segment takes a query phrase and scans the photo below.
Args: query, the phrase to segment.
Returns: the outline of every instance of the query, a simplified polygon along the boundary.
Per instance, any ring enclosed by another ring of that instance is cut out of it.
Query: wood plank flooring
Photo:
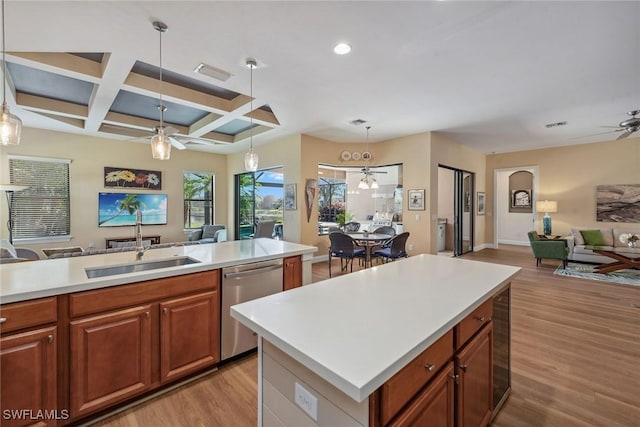
[[[546,259],[538,269],[529,248],[503,245],[500,249],[486,249],[463,257],[468,259],[520,266],[522,270],[512,284],[512,393],[492,425],[497,427],[554,426],[621,426],[640,427],[640,307],[640,288],[553,275],[557,262]],[[103,427],[209,426],[214,427],[256,426],[257,421],[257,357],[252,355],[226,365],[213,374],[94,424]],[[313,282],[328,278],[328,264],[324,262],[313,265]],[[333,275],[340,274],[337,259],[333,267]],[[354,271],[360,268],[356,263]]]

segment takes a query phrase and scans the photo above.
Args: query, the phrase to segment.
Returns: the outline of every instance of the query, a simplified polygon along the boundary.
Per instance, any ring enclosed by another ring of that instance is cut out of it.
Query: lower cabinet
[[[490,320],[481,330],[456,356],[456,370],[458,381],[456,397],[457,403],[457,425],[461,427],[468,427],[487,426],[491,418],[493,409],[492,374],[493,367],[492,354],[492,323]]]
[[[450,362],[414,400],[389,426],[396,427],[424,426],[435,427],[454,427],[454,378],[453,374],[454,368],[453,363]]]
[[[214,291],[168,301],[160,304],[161,319],[160,324],[160,352],[161,382],[167,382],[219,361],[219,347],[220,343],[219,322],[216,316],[219,316],[217,292]]]
[[[70,339],[71,347],[70,360],[71,414],[74,418],[111,405],[149,389],[151,385],[151,333],[152,329],[151,304],[109,313],[71,322],[70,327]]]
[[[57,328],[53,326],[5,336],[0,339],[0,362],[1,372],[2,426],[55,426],[57,422],[55,418],[59,417],[63,418],[65,414],[55,411],[57,404],[56,399],[57,395],[56,336]]]
[[[302,286],[303,279],[302,276],[302,260],[301,256],[295,256],[284,258],[283,290],[285,291],[291,289]]]

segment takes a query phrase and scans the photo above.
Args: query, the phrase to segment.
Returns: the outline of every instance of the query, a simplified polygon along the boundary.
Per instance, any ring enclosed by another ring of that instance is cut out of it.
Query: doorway
[[[438,192],[438,235],[439,241],[438,252],[450,252],[454,257],[473,251],[474,243],[474,228],[473,213],[475,209],[474,195],[475,191],[475,173],[443,165],[439,165]],[[439,240],[444,239],[444,244]]]
[[[249,238],[254,232],[257,221],[275,220],[274,238],[283,239],[284,176],[282,166],[253,172],[242,173],[235,176],[235,239],[237,240]]]

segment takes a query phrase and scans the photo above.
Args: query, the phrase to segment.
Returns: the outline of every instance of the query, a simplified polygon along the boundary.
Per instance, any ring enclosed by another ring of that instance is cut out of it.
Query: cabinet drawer
[[[491,320],[493,313],[493,300],[490,298],[472,312],[455,327],[455,337],[456,349],[460,349],[478,330]]]
[[[206,272],[196,273],[115,286],[107,288],[70,294],[70,314],[71,318],[117,309],[183,295],[200,291],[217,290],[220,282],[220,270],[214,270]]]
[[[386,425],[399,411],[428,381],[434,377],[453,355],[453,332],[450,330],[442,337],[413,360],[389,380],[381,387],[381,417],[382,425]]]
[[[6,319],[0,325],[0,331],[3,333],[44,324],[56,322],[57,318],[57,301],[55,296],[39,299],[2,305],[0,308],[0,317]]]

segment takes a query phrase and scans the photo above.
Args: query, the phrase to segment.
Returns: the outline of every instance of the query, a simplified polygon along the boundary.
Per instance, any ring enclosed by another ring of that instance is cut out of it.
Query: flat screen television
[[[134,226],[136,221],[136,211],[140,209],[142,216],[142,225],[160,225],[167,224],[167,194],[114,193],[100,192],[98,199],[98,211],[99,215],[98,222],[99,227]]]

